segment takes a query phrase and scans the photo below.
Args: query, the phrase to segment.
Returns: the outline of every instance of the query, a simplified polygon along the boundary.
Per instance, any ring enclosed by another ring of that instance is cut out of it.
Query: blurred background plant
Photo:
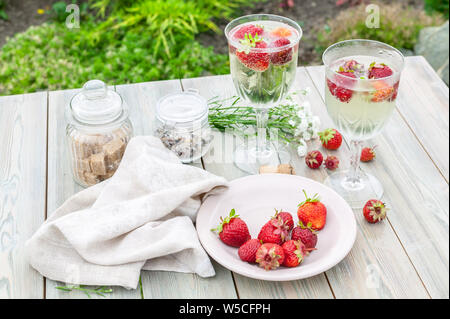
[[[419,32],[425,27],[442,25],[448,15],[448,0],[378,0],[381,10],[380,29],[368,29],[365,24],[366,16],[365,7],[371,0],[322,0],[318,1],[288,0],[63,0],[0,0],[0,95],[5,95],[47,90],[78,88],[89,79],[98,78],[110,84],[119,84],[229,73],[227,41],[222,31],[231,18],[252,13],[274,13],[289,17],[298,22],[305,31],[300,46],[300,65],[320,64],[322,51],[334,42],[350,38],[367,38],[386,42],[400,49],[411,50],[416,44]],[[70,3],[78,3],[81,15],[80,29],[68,29],[65,24],[68,13],[65,7]],[[17,31],[12,31],[15,24],[19,25]],[[30,20],[40,25],[26,24]]]
[[[438,12],[442,14],[447,19],[449,19],[449,0],[425,0],[425,10],[429,13]]]
[[[383,4],[379,2],[370,2],[379,5],[380,9],[380,28],[367,28],[366,23],[367,16],[366,9],[366,5],[362,4],[340,12],[336,17],[328,22],[318,33],[316,51],[320,54],[331,44],[347,39],[356,38],[360,38],[376,40],[389,44],[400,49],[412,50],[417,41],[418,35],[421,29],[425,27],[443,24],[445,21],[444,17],[439,13],[433,12],[429,14],[418,8],[410,7],[403,3],[399,3]]]
[[[6,15],[5,7],[6,5],[4,1],[2,0],[0,0],[0,19],[2,19],[7,20],[8,18],[7,13]]]

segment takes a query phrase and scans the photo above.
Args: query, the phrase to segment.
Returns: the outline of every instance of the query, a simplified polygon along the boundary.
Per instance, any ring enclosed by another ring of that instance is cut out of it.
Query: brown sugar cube
[[[106,157],[106,159],[108,163],[112,163],[122,158],[125,148],[125,144],[122,140],[118,139],[113,139],[113,140],[107,143],[103,146],[103,151]]]
[[[99,153],[91,155],[90,160],[90,166],[91,170],[94,175],[104,175],[106,174],[106,170],[105,155],[102,153]]]
[[[108,179],[114,175],[115,171],[110,171],[112,172],[108,172],[104,175],[100,175],[99,177],[101,181],[102,179],[102,181]]]
[[[73,140],[72,149],[73,153],[76,158],[83,159],[88,158],[92,153],[92,149],[87,145],[81,141],[77,139],[75,139]]]
[[[82,172],[91,172],[90,162],[89,159],[76,159],[76,163],[77,169],[78,170]]]
[[[84,179],[83,177],[84,182],[90,186],[96,184],[100,181],[98,178],[98,176],[92,173],[86,172],[84,174]]]
[[[278,168],[274,166],[261,166],[259,169],[259,173],[261,174],[274,173],[278,173]]]
[[[294,168],[289,164],[281,164],[279,165],[278,166],[278,173],[283,174],[289,174],[294,175],[295,173]]]

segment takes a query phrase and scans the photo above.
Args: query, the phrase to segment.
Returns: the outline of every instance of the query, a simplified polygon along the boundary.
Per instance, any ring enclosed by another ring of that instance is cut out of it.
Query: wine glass
[[[267,140],[266,127],[269,109],[284,98],[289,90],[295,78],[298,56],[298,47],[302,34],[302,30],[296,22],[284,17],[267,14],[257,14],[240,17],[232,21],[226,26],[225,31],[229,47],[231,77],[239,96],[254,107],[256,113],[257,137],[236,148],[234,155],[234,161],[237,167],[246,172],[252,174],[258,173],[260,166],[265,165],[275,166],[280,164],[280,155],[277,151]],[[283,156],[283,161],[290,161],[285,152]]]
[[[377,178],[362,171],[359,166],[362,143],[380,133],[390,117],[395,107],[395,103],[398,93],[400,77],[404,64],[404,58],[401,52],[389,45],[377,41],[358,39],[339,42],[329,47],[324,53],[322,58],[326,69],[325,100],[328,112],[337,128],[350,142],[350,147],[352,152],[350,169],[332,174],[325,180],[325,184],[331,187],[347,200],[350,205],[355,208],[361,207],[370,199],[380,199],[383,194],[383,187]]]

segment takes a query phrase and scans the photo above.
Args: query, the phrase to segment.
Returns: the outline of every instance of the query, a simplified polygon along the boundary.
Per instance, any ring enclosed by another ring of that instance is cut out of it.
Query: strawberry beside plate
[[[256,279],[274,281],[285,281],[303,279],[319,274],[333,267],[346,256],[353,246],[356,236],[356,222],[353,212],[344,199],[331,189],[320,183],[301,176],[278,174],[264,174],[244,177],[232,181],[228,190],[220,194],[208,197],[202,205],[197,216],[196,227],[201,243],[209,255],[220,264],[226,268],[241,275]],[[272,217],[275,209],[280,209],[287,211],[296,216],[297,206],[304,198],[303,189],[312,194],[319,193],[322,202],[327,206],[327,222],[325,227],[321,230],[315,251],[299,266],[294,268],[283,268],[267,271],[255,265],[241,261],[238,255],[238,249],[224,245],[216,234],[210,231],[216,226],[220,216],[226,216],[233,207],[247,224],[252,238],[257,238],[258,233],[263,224]]]

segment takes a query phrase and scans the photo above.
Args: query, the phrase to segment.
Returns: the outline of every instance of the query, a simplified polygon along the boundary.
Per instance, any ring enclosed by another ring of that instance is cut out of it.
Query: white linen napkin
[[[221,191],[226,188],[226,180],[196,167],[182,164],[175,154],[165,148],[159,139],[149,136],[141,136],[130,139],[120,166],[112,178],[75,194],[59,207],[26,243],[26,252],[29,263],[45,277],[66,283],[92,285],[116,285],[128,288],[136,288],[141,270],[160,270],[195,273],[203,277],[215,276],[215,272],[207,254],[200,245],[193,222],[202,201],[207,195]]]

